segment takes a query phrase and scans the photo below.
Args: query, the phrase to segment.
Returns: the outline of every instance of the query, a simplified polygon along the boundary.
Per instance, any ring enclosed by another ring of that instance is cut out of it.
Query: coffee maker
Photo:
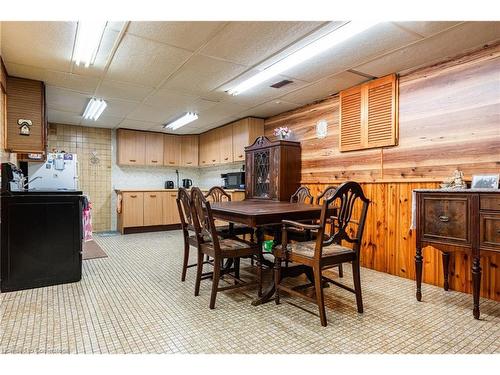
[[[192,185],[192,180],[190,179],[182,179],[182,186],[187,189],[189,189]]]

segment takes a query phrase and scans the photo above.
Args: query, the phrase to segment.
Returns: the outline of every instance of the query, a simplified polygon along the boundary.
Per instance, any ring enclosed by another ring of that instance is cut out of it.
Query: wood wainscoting
[[[415,279],[415,231],[411,229],[412,211],[412,190],[422,188],[436,188],[439,184],[432,182],[416,182],[408,183],[396,182],[394,183],[362,183],[364,192],[371,202],[369,208],[363,239],[361,254],[361,265],[368,268],[406,278]],[[481,263],[482,273],[481,296],[487,298],[500,301],[500,253],[482,251]],[[450,274],[449,279],[450,289],[468,293],[472,293],[471,264],[471,257],[464,252],[459,250],[450,255]],[[430,246],[424,249],[423,282],[443,287],[443,270],[441,252]],[[326,188],[329,184],[307,184],[314,197]]]
[[[458,168],[464,172],[466,180],[470,180],[473,174],[500,173],[500,131],[498,126],[500,109],[500,77],[498,73],[500,58],[500,42],[445,62],[417,70],[400,76],[399,85],[399,146],[348,152],[339,152],[339,95],[335,94],[323,100],[265,119],[265,135],[273,140],[273,128],[287,125],[292,131],[293,140],[301,141],[301,183],[310,187],[315,196],[328,185],[350,180],[362,183],[365,192],[371,201],[362,250],[361,262],[363,266],[410,279],[415,278],[415,235],[410,229],[412,190],[416,188],[434,188]],[[500,254],[485,253],[481,260],[482,273],[481,296],[500,301]],[[463,252],[456,252],[450,259],[450,289],[471,293],[471,259]],[[441,252],[429,247],[424,250],[424,283],[443,285]],[[328,121],[328,132],[326,138],[316,138],[316,123],[321,120]]]

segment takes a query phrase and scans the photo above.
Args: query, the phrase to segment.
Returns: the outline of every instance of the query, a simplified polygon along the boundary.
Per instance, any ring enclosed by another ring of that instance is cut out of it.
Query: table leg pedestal
[[[443,264],[444,280],[444,290],[447,291],[449,290],[449,266],[450,254],[445,252],[443,252],[442,255]]]

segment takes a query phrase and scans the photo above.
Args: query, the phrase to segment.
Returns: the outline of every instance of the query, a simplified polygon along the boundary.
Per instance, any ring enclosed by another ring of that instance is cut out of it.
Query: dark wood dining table
[[[256,229],[256,236],[259,246],[262,246],[264,238],[264,228],[269,227],[274,228],[278,237],[280,232],[280,227],[282,220],[302,221],[319,219],[321,211],[321,205],[316,205],[301,203],[294,203],[279,201],[259,200],[254,199],[250,200],[211,203],[212,213],[214,218],[233,223],[239,223],[252,227]],[[289,277],[294,277],[304,273],[312,281],[312,272],[307,266],[297,266],[290,266],[281,270],[282,278]],[[252,302],[252,305],[258,305],[270,301],[273,297],[275,292],[274,283],[271,283],[264,291],[260,297]],[[273,263],[265,260],[261,259],[267,266],[272,267]]]

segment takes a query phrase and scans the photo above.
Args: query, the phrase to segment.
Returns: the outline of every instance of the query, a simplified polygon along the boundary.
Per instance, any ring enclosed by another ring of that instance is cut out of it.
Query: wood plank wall
[[[400,77],[399,120],[400,141],[397,147],[340,153],[338,149],[338,95],[267,119],[265,123],[265,134],[270,138],[275,127],[288,125],[292,129],[295,139],[302,142],[302,184],[309,186],[315,196],[328,185],[350,180],[361,182],[365,192],[372,202],[364,235],[361,261],[363,266],[402,277],[414,279],[415,238],[411,228],[411,193],[414,188],[435,187],[458,167],[470,181],[472,174],[500,172],[500,42],[494,45],[440,64],[418,70]],[[483,271],[481,296],[500,301],[500,253],[487,253],[481,261]],[[450,270],[450,287],[455,290],[471,293],[470,258],[462,251],[451,257]],[[443,286],[441,253],[430,247],[424,250],[424,282]],[[321,119],[328,120],[328,136],[322,140],[315,137],[315,123]]]

